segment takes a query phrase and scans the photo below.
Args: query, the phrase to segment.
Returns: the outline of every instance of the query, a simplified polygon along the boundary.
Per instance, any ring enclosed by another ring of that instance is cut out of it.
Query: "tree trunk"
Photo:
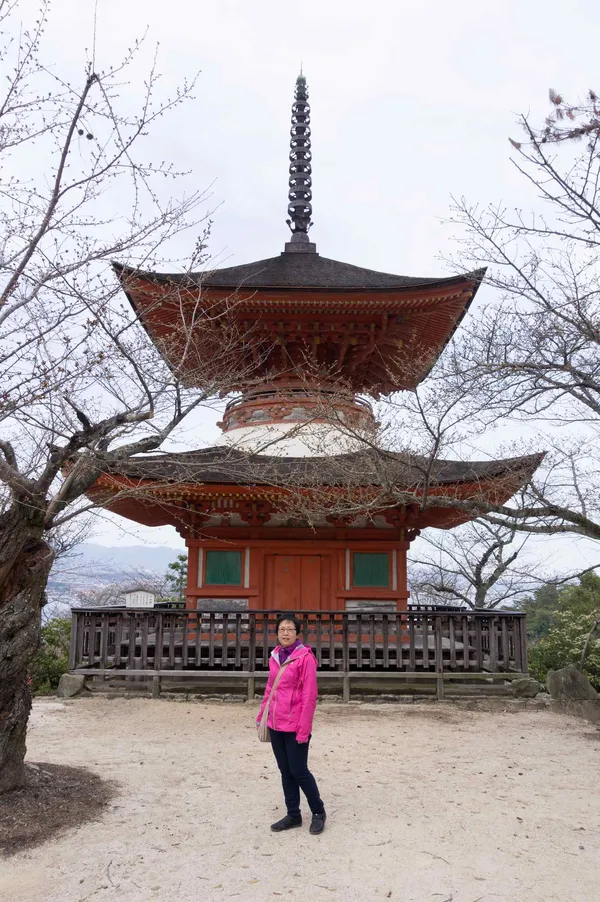
[[[41,610],[45,601],[45,590],[54,555],[50,547],[43,539],[43,526],[39,511],[35,512],[16,506],[7,512],[0,522],[0,640],[0,795],[18,787],[23,779],[26,748],[26,729],[32,701],[28,678],[28,670],[39,645],[41,624]]]

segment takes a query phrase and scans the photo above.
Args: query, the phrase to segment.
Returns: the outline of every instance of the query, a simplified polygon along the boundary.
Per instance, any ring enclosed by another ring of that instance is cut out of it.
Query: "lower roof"
[[[236,449],[219,446],[191,452],[170,453],[141,456],[107,466],[106,475],[121,476],[133,481],[158,482],[170,485],[209,484],[283,487],[287,485],[314,486],[325,485],[384,486],[386,479],[406,489],[419,488],[425,484],[445,486],[511,477],[521,483],[535,470],[541,461],[543,453],[500,460],[474,461],[431,460],[427,457],[402,453],[369,450],[328,457],[282,457],[248,454]]]

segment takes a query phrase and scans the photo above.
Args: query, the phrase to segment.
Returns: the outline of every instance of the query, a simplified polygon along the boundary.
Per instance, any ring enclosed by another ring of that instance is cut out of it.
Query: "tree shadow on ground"
[[[117,783],[105,780],[84,768],[42,763],[26,765],[24,783],[22,787],[0,797],[0,854],[8,856],[44,843],[69,829],[99,818],[117,792]]]

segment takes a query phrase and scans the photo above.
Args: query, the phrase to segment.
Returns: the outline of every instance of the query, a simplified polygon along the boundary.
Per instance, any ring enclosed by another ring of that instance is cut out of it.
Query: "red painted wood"
[[[372,540],[350,541],[343,536],[338,539],[331,537],[328,541],[300,538],[295,541],[258,538],[230,539],[226,548],[245,552],[246,547],[250,549],[249,586],[199,586],[190,579],[187,591],[187,607],[194,610],[203,599],[218,598],[247,599],[250,610],[278,609],[317,610],[345,610],[347,599],[393,600],[400,611],[406,608],[408,597],[406,578],[406,554],[410,543],[382,539],[378,542]],[[392,589],[392,579],[388,587],[358,588],[346,588],[346,551],[348,547],[351,556],[354,551],[379,551],[388,553],[391,559],[393,549],[397,554],[397,589]],[[190,572],[194,568],[199,549],[223,548],[223,541],[190,539],[188,545]]]
[[[265,590],[261,600],[261,607],[268,609],[297,610],[319,610],[323,605],[321,579],[322,559],[320,555],[281,554],[266,554],[265,559]],[[330,562],[326,558],[325,565]]]

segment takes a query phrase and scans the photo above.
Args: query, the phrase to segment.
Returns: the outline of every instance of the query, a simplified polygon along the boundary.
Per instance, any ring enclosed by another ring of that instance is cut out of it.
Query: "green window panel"
[[[355,552],[353,555],[353,587],[389,587],[389,557],[388,553],[363,553]]]
[[[205,581],[206,585],[241,585],[241,580],[242,555],[241,551],[228,551],[206,550],[206,566]]]

